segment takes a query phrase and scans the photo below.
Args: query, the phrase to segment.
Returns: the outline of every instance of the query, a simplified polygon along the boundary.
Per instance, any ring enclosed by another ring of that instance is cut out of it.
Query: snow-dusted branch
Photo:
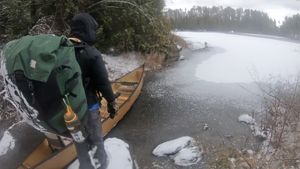
[[[0,92],[0,96],[6,93],[6,90],[5,89]]]
[[[95,8],[96,6],[108,3],[122,4],[129,5],[135,8],[143,15],[151,22],[153,22],[153,17],[152,17],[148,14],[147,14],[145,10],[141,8],[138,4],[128,1],[123,0],[119,1],[121,0],[102,0],[104,1],[100,1],[93,4],[88,7],[92,12],[94,7]],[[112,5],[109,6],[112,7]]]

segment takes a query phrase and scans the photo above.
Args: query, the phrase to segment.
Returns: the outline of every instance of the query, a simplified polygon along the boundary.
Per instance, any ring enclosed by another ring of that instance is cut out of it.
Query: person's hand
[[[108,110],[107,108],[109,115],[109,116],[112,120],[114,118],[118,110],[118,106],[115,101],[108,103],[107,106]]]

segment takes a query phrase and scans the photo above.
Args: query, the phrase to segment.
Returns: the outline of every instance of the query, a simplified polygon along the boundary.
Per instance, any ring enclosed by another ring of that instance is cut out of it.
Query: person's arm
[[[92,72],[91,82],[92,80],[97,90],[101,92],[102,96],[106,99],[108,103],[110,103],[114,102],[115,99],[114,94],[112,90],[111,85],[108,78],[108,74],[106,69],[105,64],[100,53],[99,52],[93,61],[95,63],[91,63],[92,67],[91,68]]]

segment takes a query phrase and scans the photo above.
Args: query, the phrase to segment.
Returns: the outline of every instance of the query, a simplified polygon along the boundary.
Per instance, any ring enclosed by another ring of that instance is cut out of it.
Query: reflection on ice
[[[246,36],[218,33],[196,32],[177,32],[177,34],[190,42],[197,44],[197,43],[207,41],[211,47],[224,49],[224,52],[214,55],[206,61],[197,66],[195,76],[201,80],[223,83],[233,83],[238,82],[247,83],[257,81],[265,80],[271,77],[289,78],[297,75],[300,69],[300,44],[291,42],[277,40],[275,39],[270,39],[259,37]]]

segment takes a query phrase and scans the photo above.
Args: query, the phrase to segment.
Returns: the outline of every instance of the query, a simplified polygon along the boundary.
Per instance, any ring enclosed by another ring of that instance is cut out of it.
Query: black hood
[[[94,18],[90,15],[86,13],[79,13],[72,18],[71,25],[71,34],[74,36],[91,45],[95,44],[96,40],[96,31],[98,27],[98,24]]]

